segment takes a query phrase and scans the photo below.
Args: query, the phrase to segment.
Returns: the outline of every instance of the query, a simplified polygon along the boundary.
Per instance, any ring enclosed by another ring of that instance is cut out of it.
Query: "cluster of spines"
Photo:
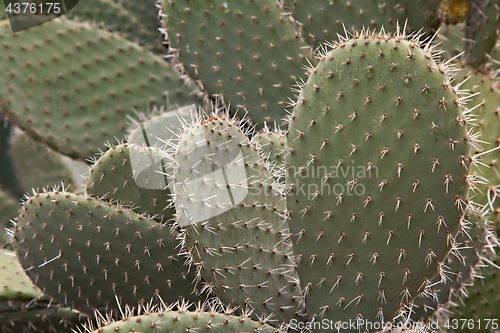
[[[136,308],[128,305],[120,309],[121,316],[119,320],[96,311],[95,322],[89,321],[86,325],[76,328],[74,332],[82,333],[135,332],[210,332],[217,330],[230,333],[247,332],[275,333],[286,332],[286,326],[272,327],[269,321],[264,317],[257,321],[251,320],[251,312],[239,311],[237,307],[230,307],[223,304],[218,299],[212,299],[204,302],[192,303],[182,301],[169,304],[163,302],[139,304]]]

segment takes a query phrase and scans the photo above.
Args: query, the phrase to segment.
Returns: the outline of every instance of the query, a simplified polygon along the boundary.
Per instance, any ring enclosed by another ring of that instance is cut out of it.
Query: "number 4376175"
[[[5,10],[9,14],[57,14],[61,13],[60,3],[38,3],[40,4],[26,2],[28,3],[9,3]]]
[[[498,319],[449,319],[444,323],[444,327],[448,329],[498,329],[499,327],[498,323]]]

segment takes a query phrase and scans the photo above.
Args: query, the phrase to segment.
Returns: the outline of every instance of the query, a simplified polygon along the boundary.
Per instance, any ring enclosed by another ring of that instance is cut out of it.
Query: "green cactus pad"
[[[359,1],[337,0],[290,0],[290,10],[294,18],[298,23],[303,35],[309,43],[315,47],[319,46],[323,42],[337,38],[337,34],[345,34],[344,27],[348,31],[366,28],[371,29],[384,27],[395,29],[398,22],[402,27],[407,20],[407,28],[411,31],[424,28],[427,32],[437,29],[438,22],[436,15],[439,1],[432,0],[404,1]]]
[[[149,215],[163,221],[171,220],[175,214],[175,210],[168,207],[170,203],[170,192],[168,188],[167,165],[170,161],[165,152],[157,148],[140,146],[133,144],[121,144],[110,148],[99,158],[90,171],[86,187],[87,194],[111,202],[118,201],[132,208],[136,212]]]
[[[254,309],[253,316],[271,316],[279,323],[295,317],[300,312],[302,300],[298,286],[298,279],[291,260],[292,250],[286,238],[288,231],[283,215],[285,208],[283,197],[275,188],[277,184],[251,141],[239,126],[238,122],[221,115],[203,119],[187,128],[181,136],[175,157],[174,180],[174,201],[178,216],[178,221],[186,234],[185,244],[197,267],[207,282],[205,289],[215,293],[224,303]]]
[[[160,49],[159,40],[153,35],[154,31],[150,31],[130,12],[126,8],[116,1],[110,0],[87,0],[85,1],[80,1],[67,15],[68,18],[78,18],[82,20],[98,23],[102,23],[110,31],[117,32],[123,34],[130,40],[146,47],[147,48],[158,52]]]
[[[66,307],[60,307],[56,305],[49,307],[45,304],[43,307],[26,309],[22,310],[16,309],[12,311],[0,311],[0,331],[7,333],[13,332],[26,333],[67,333],[77,325],[83,323],[86,319],[86,317],[77,312]]]
[[[162,59],[123,38],[85,23],[62,19],[58,19],[18,34],[12,34],[8,23],[4,21],[0,26],[0,42],[5,50],[0,54],[0,72],[8,74],[0,77],[0,101],[7,116],[30,135],[69,156],[86,158],[99,148],[104,149],[104,143],[126,135],[126,115],[133,115],[135,110],[143,110],[148,106],[163,105],[168,97],[171,104],[191,104],[197,91],[193,86],[185,85],[179,75]]]
[[[294,252],[299,259],[298,272],[306,298],[308,316],[346,323],[361,318],[371,321],[390,321],[396,316],[405,317],[405,308],[430,282],[431,278],[442,271],[442,264],[451,248],[453,236],[458,232],[467,202],[469,155],[468,143],[477,144],[475,135],[467,130],[471,118],[463,113],[461,98],[450,85],[446,64],[437,64],[433,59],[433,45],[420,43],[417,38],[406,38],[398,33],[393,37],[363,31],[326,46],[318,56],[321,61],[318,67],[308,69],[308,81],[300,86],[302,91],[289,120],[287,167],[287,205],[291,214],[290,229],[294,235]]]
[[[5,190],[9,192],[13,196],[21,197],[25,193],[22,189],[19,181],[16,174],[11,155],[9,151],[10,141],[11,136],[16,130],[14,126],[8,122],[4,122],[4,126],[0,126],[0,147],[4,147],[0,151],[0,187]],[[0,104],[0,117],[4,118],[3,117],[2,108]]]
[[[270,129],[266,127],[257,133],[253,140],[257,144],[261,154],[268,156],[269,162],[278,166],[284,163],[284,156],[286,148],[286,143],[287,141],[286,134],[283,130],[279,129],[270,130]]]
[[[212,332],[223,333],[237,333],[246,332],[275,333],[280,332],[267,324],[260,322],[251,320],[248,316],[238,316],[231,314],[218,313],[214,311],[204,311],[201,309],[190,311],[184,308],[180,309],[172,309],[168,308],[161,311],[154,312],[146,310],[144,314],[136,316],[130,316],[117,321],[112,321],[104,324],[98,328],[93,327],[93,333],[135,332],[148,333],[182,333],[187,332],[208,333]]]
[[[29,198],[23,206],[15,235],[18,257],[30,277],[43,292],[53,297],[63,305],[72,307],[86,313],[99,309],[116,311],[118,304],[136,304],[142,301],[148,302],[155,296],[161,296],[167,304],[174,302],[182,296],[193,299],[192,277],[188,276],[182,259],[177,256],[177,242],[166,228],[156,222],[117,206],[81,195],[62,192],[43,192]]]
[[[470,66],[464,66],[456,76],[458,82],[467,79],[461,87],[476,95],[471,98],[468,104],[472,106],[480,105],[472,111],[476,117],[481,127],[481,138],[484,142],[478,153],[487,151],[496,148],[500,146],[500,94],[499,79],[492,73],[486,74],[479,71]],[[484,178],[483,184],[478,184],[478,190],[472,199],[481,204],[487,204],[490,212],[487,218],[500,224],[500,149],[498,149],[482,155],[482,164],[473,169],[473,173],[480,177]]]
[[[310,53],[309,49],[298,36],[293,25],[276,5],[274,0],[249,1],[245,0],[237,0],[226,2],[212,0],[204,1],[202,6],[187,0],[164,1],[163,11],[166,16],[164,21],[169,43],[173,53],[177,54],[185,72],[211,95],[216,95],[232,107],[247,110],[253,121],[262,125],[264,120],[279,121],[285,115],[283,106],[293,95],[290,90],[301,71],[304,59]]]
[[[498,31],[500,28],[500,0],[470,0],[471,4],[470,13],[466,21],[465,42],[465,57],[468,63],[477,66],[484,64],[489,58],[488,56],[496,45],[498,37]]]
[[[12,136],[10,144],[10,152],[16,172],[24,191],[30,193],[32,189],[49,188],[63,184],[65,187],[69,186],[69,189],[74,190],[78,187],[79,179],[73,179],[73,175],[67,164],[63,160],[65,156],[53,151],[43,144],[33,139],[24,133],[19,131]]]
[[[455,236],[456,249],[451,251],[445,261],[447,267],[447,271],[451,273],[444,281],[440,275],[433,277],[433,285],[415,299],[411,307],[413,318],[425,320],[435,314],[445,316],[449,316],[449,309],[466,297],[467,293],[467,288],[472,282],[476,273],[477,265],[483,264],[482,259],[487,256],[491,256],[493,251],[491,246],[495,244],[495,236],[491,231],[490,221],[489,223],[480,212],[468,212],[465,216],[466,225],[463,231]]]
[[[24,271],[18,260],[15,252],[3,249],[0,249],[0,281],[2,281],[0,285],[0,302],[9,301],[20,301],[29,302],[39,298],[42,296],[41,292],[31,281]]]

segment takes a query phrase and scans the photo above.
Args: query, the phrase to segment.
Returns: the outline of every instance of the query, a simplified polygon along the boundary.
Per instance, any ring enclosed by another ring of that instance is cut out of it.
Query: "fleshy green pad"
[[[304,36],[308,43],[317,47],[324,42],[336,39],[338,34],[345,35],[344,28],[349,32],[353,29],[358,30],[363,28],[372,29],[378,29],[384,27],[387,31],[395,29],[397,24],[404,26],[406,21],[408,31],[418,30],[423,28],[426,33],[436,29],[438,25],[436,14],[439,1],[431,0],[421,0],[415,1],[411,0],[399,1],[392,0],[388,1],[374,0],[366,1],[332,0],[290,0],[290,10],[294,18],[298,22]]]
[[[8,117],[30,135],[69,156],[87,158],[99,148],[104,149],[105,141],[113,141],[126,135],[127,115],[133,115],[135,110],[145,110],[148,106],[163,105],[168,97],[171,104],[191,104],[197,91],[192,85],[186,85],[177,73],[162,59],[123,38],[85,23],[80,23],[64,19],[58,19],[13,35],[6,21],[0,25],[0,42],[5,50],[0,55],[0,72],[8,74],[0,77],[0,100]]]
[[[482,258],[492,254],[492,249],[490,247],[494,242],[494,236],[490,230],[491,226],[489,224],[481,214],[476,212],[472,213],[469,212],[465,215],[466,227],[463,232],[459,232],[455,237],[457,250],[449,253],[445,261],[447,268],[447,272],[445,280],[441,279],[445,276],[435,276],[432,281],[434,285],[424,293],[420,294],[413,302],[411,307],[413,319],[429,319],[435,313],[444,314],[449,313],[450,308],[456,304],[460,304],[467,294],[467,286],[472,283],[478,264],[483,264]]]
[[[43,297],[39,289],[33,285],[32,281],[28,277],[17,259],[15,252],[4,249],[0,249],[0,302],[5,301],[22,301],[29,302],[41,297]]]
[[[471,66],[464,66],[456,76],[457,83],[467,79],[461,86],[462,89],[466,89],[472,94],[479,93],[472,97],[468,104],[470,108],[481,105],[473,110],[473,114],[477,116],[481,129],[481,140],[486,141],[481,146],[483,147],[482,151],[487,151],[500,146],[500,94],[499,79],[493,76],[494,72],[489,75],[476,70]],[[486,218],[493,220],[498,224],[500,221],[500,148],[482,156],[482,161],[487,167],[483,165],[473,169],[473,173],[486,179],[486,184],[479,184],[473,200],[481,204],[488,204],[491,213]]]
[[[212,0],[205,1],[200,5],[188,0],[176,0],[163,2],[164,24],[167,31],[169,44],[181,62],[187,74],[210,94],[221,96],[230,107],[249,111],[248,116],[261,127],[264,120],[281,122],[281,118],[285,115],[283,107],[289,98],[294,98],[291,88],[302,71],[301,67],[304,63],[304,57],[309,55],[309,47],[301,41],[292,24],[277,6],[275,0],[264,0],[258,1],[238,0],[223,2]]]
[[[0,250],[0,332],[12,332],[63,333],[67,332],[76,324],[81,322],[84,318],[76,312],[66,308],[62,308],[52,302],[51,298],[42,294],[40,290],[35,286],[26,274],[18,260],[15,252],[3,249]]]
[[[479,66],[483,64],[488,60],[488,56],[496,45],[498,37],[498,30],[500,26],[500,0],[470,0],[471,4],[471,11],[466,21],[465,40],[465,57],[469,63],[475,66]]]
[[[463,52],[465,45],[464,41],[465,35],[465,23],[461,23],[454,25],[441,25],[438,33],[436,37],[436,41],[440,43],[438,47],[446,52],[444,58],[449,59]]]
[[[161,296],[166,303],[176,302],[180,297],[196,300],[193,296],[192,276],[187,276],[187,268],[183,266],[183,259],[177,255],[177,242],[166,228],[152,220],[106,202],[75,194],[60,192],[46,192],[38,194],[27,200],[22,210],[15,237],[18,257],[30,277],[43,292],[53,297],[63,305],[71,307],[90,314],[95,309],[118,311],[117,301],[122,306],[128,304],[133,306],[142,301],[148,302],[157,295]]]
[[[162,221],[172,220],[176,211],[172,208],[168,208],[171,198],[170,190],[167,186],[169,182],[167,175],[170,160],[165,152],[157,148],[140,146],[133,144],[121,144],[108,149],[93,166],[87,179],[86,190],[88,195],[96,196],[103,200],[113,202],[118,201],[130,207],[136,212],[149,215]]]
[[[214,116],[207,119],[203,119],[187,128],[181,136],[175,157],[174,184],[175,202],[179,223],[186,235],[185,243],[195,262],[196,267],[207,281],[206,290],[211,291],[226,304],[232,304],[245,308],[254,308],[253,317],[272,315],[277,324],[295,317],[302,309],[303,302],[298,285],[298,277],[291,262],[292,250],[287,240],[288,228],[283,216],[285,208],[283,196],[275,188],[275,181],[253,144],[236,122],[224,116]]]
[[[43,307],[35,308],[24,310],[6,311],[0,312],[0,331],[8,333],[12,332],[27,333],[67,333],[76,327],[75,325],[85,322],[86,317],[73,310],[55,305],[47,308],[45,304]]]
[[[239,317],[234,315],[212,312],[176,310],[164,310],[166,311],[154,312],[138,316],[132,316],[118,321],[114,321],[93,331],[95,333],[133,332],[150,333],[179,333],[190,332],[207,333],[211,332],[224,333],[258,332],[261,333],[277,333],[276,329],[266,324],[251,320],[247,317]]]
[[[438,272],[451,247],[451,237],[457,233],[467,200],[467,175],[469,167],[469,141],[466,124],[469,120],[458,105],[459,98],[450,86],[446,66],[434,63],[429,45],[422,45],[416,40],[362,32],[330,45],[331,50],[320,54],[321,64],[308,70],[308,77],[289,121],[287,166],[288,208],[291,212],[290,230],[294,233],[294,252],[300,259],[298,271],[302,287],[305,291],[308,316],[348,323],[361,317],[370,321],[392,320],[404,306],[412,301]]]
[[[134,13],[129,11],[117,1],[107,0],[87,0],[85,1],[79,1],[78,5],[67,14],[67,17],[72,19],[76,18],[82,20],[103,24],[105,28],[110,31],[120,33],[126,36],[130,40],[144,46],[148,49],[159,52],[160,47],[159,42],[154,35],[154,31],[149,31],[134,15]]]

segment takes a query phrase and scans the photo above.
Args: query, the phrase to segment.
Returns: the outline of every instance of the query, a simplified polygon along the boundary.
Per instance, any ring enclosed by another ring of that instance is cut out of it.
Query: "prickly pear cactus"
[[[360,1],[338,0],[289,0],[287,8],[297,22],[299,30],[308,43],[317,47],[323,42],[337,38],[337,34],[343,34],[347,31],[358,30],[363,28],[378,29],[384,27],[394,29],[398,23],[403,24],[406,20],[408,31],[414,31],[423,28],[428,32],[436,29],[439,21],[435,18],[439,1],[427,0],[409,1],[405,0],[395,1]]]
[[[463,222],[462,217],[468,202],[470,144],[475,144],[476,137],[468,128],[469,116],[462,106],[462,98],[451,85],[447,65],[435,63],[432,45],[420,43],[417,37],[391,36],[363,31],[324,46],[318,57],[321,64],[308,70],[307,82],[300,84],[300,95],[289,120],[287,167],[287,205],[291,215],[289,225],[294,237],[294,251],[298,259],[298,272],[305,295],[309,318],[324,318],[345,323],[358,319],[374,321],[390,321],[396,316],[405,316],[405,308],[429,284],[432,277],[439,273],[444,280],[443,263]]]
[[[30,136],[71,157],[85,159],[100,148],[104,149],[105,142],[126,136],[127,115],[133,115],[135,110],[144,110],[147,106],[163,105],[168,98],[171,104],[191,104],[198,91],[191,85],[184,85],[179,73],[162,59],[120,36],[98,28],[90,24],[63,19],[56,19],[32,30],[22,32],[23,39],[14,37],[7,22],[3,20],[0,25],[0,42],[5,50],[0,54],[0,71],[7,74],[0,77],[0,99],[5,113],[13,123],[25,130]],[[32,59],[35,52],[39,57]]]
[[[10,152],[14,166],[20,182],[24,191],[29,192],[33,189],[50,188],[63,185],[72,191],[78,191],[80,188],[81,179],[80,181],[81,174],[77,176],[70,170],[75,167],[67,163],[69,159],[64,155],[62,155],[50,149],[45,145],[31,138],[20,130],[12,135],[10,142]],[[82,169],[86,168],[81,163]]]
[[[485,265],[484,259],[494,255],[494,246],[496,246],[496,236],[491,225],[491,221],[487,221],[481,212],[472,209],[464,215],[464,229],[455,236],[455,240],[456,244],[444,262],[449,273],[447,280],[442,281],[439,275],[435,276],[432,280],[432,285],[415,299],[411,307],[413,319],[425,320],[436,314],[447,319],[450,315],[450,309],[461,303],[463,299],[467,297],[467,289],[473,282],[475,276],[478,276],[478,265]]]
[[[248,110],[250,118],[261,126],[263,121],[280,121],[284,114],[284,105],[293,95],[290,90],[301,72],[301,67],[310,53],[308,45],[302,42],[293,25],[273,0],[250,1],[246,0],[235,0],[224,2],[210,0],[204,1],[204,6],[200,6],[189,0],[163,1],[164,24],[172,54],[177,56],[185,72],[211,95],[216,95],[234,108]]]
[[[480,180],[478,183],[478,189],[473,197],[474,201],[487,206],[488,214],[487,218],[494,221],[498,224],[500,220],[500,129],[500,94],[499,79],[496,72],[492,71],[484,73],[469,65],[465,65],[456,75],[456,81],[465,81],[461,88],[466,90],[472,95],[469,104],[478,107],[473,110],[481,129],[481,147],[475,151],[481,156],[481,163],[471,171]]]
[[[175,303],[181,296],[194,301],[198,299],[191,283],[193,278],[183,265],[183,258],[178,256],[177,242],[166,227],[150,219],[119,206],[85,196],[61,191],[62,192],[44,192],[27,199],[22,209],[15,236],[18,257],[30,277],[43,292],[53,297],[62,304],[90,314],[94,309],[116,310],[123,304],[138,304],[159,296],[167,303]]]
[[[283,332],[263,322],[254,321],[249,318],[248,314],[243,316],[237,316],[232,313],[233,309],[227,309],[222,313],[210,305],[204,304],[196,306],[196,309],[190,310],[191,305],[187,304],[181,304],[177,306],[164,307],[156,311],[152,311],[146,308],[142,310],[143,314],[134,316],[130,315],[118,321],[110,320],[101,320],[96,327],[90,326],[85,332],[101,333],[126,332],[140,332],[147,333],[152,332],[156,333],[209,332],[233,333],[246,332],[276,333]]]
[[[485,263],[486,267],[477,272],[481,278],[475,278],[473,283],[467,289],[467,297],[464,297],[461,302],[457,302],[456,307],[452,309],[452,316],[446,320],[443,326],[451,333],[460,332],[474,333],[485,332],[497,332],[500,324],[498,322],[500,305],[499,282],[499,273],[498,264],[500,263],[498,257],[492,262]]]
[[[2,246],[9,241],[7,236],[6,229],[12,227],[11,222],[13,220],[17,217],[19,211],[19,207],[17,202],[11,196],[1,189],[0,190],[0,247],[4,247]]]
[[[297,317],[302,310],[303,302],[298,285],[298,278],[291,260],[292,250],[287,240],[289,233],[284,217],[285,205],[276,183],[265,162],[238,123],[227,115],[205,117],[186,129],[180,137],[175,157],[173,192],[178,222],[184,233],[183,242],[194,261],[196,269],[208,282],[202,289],[213,292],[226,304],[233,304],[246,309],[252,309],[254,318],[261,316],[273,319],[277,324]]]
[[[498,37],[498,30],[500,26],[500,0],[470,0],[471,7],[469,15],[466,20],[465,43],[465,55],[467,62],[475,66],[479,66],[483,64],[488,60],[488,56],[496,45]]]
[[[103,25],[111,31],[119,33],[125,36],[130,40],[139,44],[149,49],[157,52],[161,52],[160,44],[156,37],[153,30],[148,30],[140,20],[119,1],[113,0],[89,0],[85,1],[81,1],[68,13],[67,17],[72,18],[76,18]],[[149,4],[154,10],[154,3]],[[146,6],[148,1],[144,1]]]

